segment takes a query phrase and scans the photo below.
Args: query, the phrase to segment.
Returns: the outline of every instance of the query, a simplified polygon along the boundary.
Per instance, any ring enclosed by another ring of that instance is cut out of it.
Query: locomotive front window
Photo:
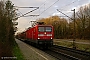
[[[52,30],[52,28],[50,27],[46,27],[46,32],[51,32]]]
[[[50,27],[38,27],[38,31],[41,32],[51,32],[52,30],[52,28]]]
[[[44,27],[38,27],[38,31],[40,32],[44,32]]]

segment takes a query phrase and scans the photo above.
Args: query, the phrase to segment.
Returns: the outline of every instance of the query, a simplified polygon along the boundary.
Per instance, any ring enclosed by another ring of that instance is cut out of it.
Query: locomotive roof
[[[53,26],[51,25],[36,25],[39,26]]]
[[[36,25],[32,27],[29,27],[26,31],[34,27],[40,26],[44,27],[47,26],[53,26],[51,25]]]

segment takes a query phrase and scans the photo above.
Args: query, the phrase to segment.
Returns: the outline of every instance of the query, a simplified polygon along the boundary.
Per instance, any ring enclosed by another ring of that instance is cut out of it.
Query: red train
[[[53,41],[54,35],[53,26],[51,25],[43,25],[43,23],[37,22],[39,23],[34,26],[30,28],[29,28],[24,32],[20,34],[19,33],[19,37],[24,39],[25,40],[35,44],[39,46],[43,46],[48,47],[53,45]]]

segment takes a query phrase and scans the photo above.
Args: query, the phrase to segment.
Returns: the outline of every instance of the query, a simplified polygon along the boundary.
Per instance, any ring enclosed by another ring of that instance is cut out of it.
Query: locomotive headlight
[[[40,39],[39,37],[38,39]]]
[[[43,33],[46,34],[46,33],[47,32]]]
[[[51,38],[52,40],[52,37]]]

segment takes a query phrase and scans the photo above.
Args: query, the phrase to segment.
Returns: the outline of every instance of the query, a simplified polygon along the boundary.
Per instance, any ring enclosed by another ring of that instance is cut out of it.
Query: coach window
[[[44,32],[44,27],[38,27],[38,31],[40,32]]]
[[[46,32],[51,32],[52,30],[52,28],[50,27],[46,27]]]

